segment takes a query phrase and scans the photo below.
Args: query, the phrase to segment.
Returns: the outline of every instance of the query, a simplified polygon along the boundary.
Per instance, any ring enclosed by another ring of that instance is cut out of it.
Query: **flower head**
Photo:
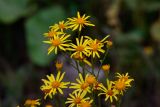
[[[92,75],[88,74],[90,75],[86,75],[86,79],[85,77],[86,82],[90,85],[94,85],[92,84],[96,83],[96,77]]]
[[[48,95],[51,99],[52,97],[52,96],[56,94],[58,91],[60,94],[64,94],[63,93],[62,89],[65,88],[67,88],[67,85],[71,83],[69,82],[62,82],[63,77],[64,79],[65,72],[61,74],[61,72],[58,72],[57,76],[55,77],[52,73],[49,77],[49,75],[47,75],[48,80],[44,79],[41,80],[44,82],[44,85],[41,86],[41,90],[44,91],[45,95],[44,99],[45,97],[45,100]]]
[[[91,56],[92,54],[93,58],[96,56],[99,58],[100,58],[99,52],[103,53],[106,52],[102,49],[103,45],[102,43],[98,42],[98,40],[96,39],[94,40],[90,40],[89,43],[89,50],[91,51],[90,54]]]
[[[28,98],[25,102],[24,106],[27,107],[35,107],[40,106],[40,101],[39,103],[40,99],[35,100],[29,99]]]
[[[106,72],[108,72],[110,69],[110,65],[108,64],[104,64],[106,65],[102,65],[102,70]]]
[[[106,96],[105,100],[106,102],[109,98],[112,103],[113,101],[113,97],[116,101],[117,100],[117,96],[116,96],[118,93],[118,91],[112,86],[112,82],[107,79],[107,89],[105,86],[104,87],[102,83],[98,89],[104,92],[101,93],[97,95],[105,95]]]
[[[60,51],[61,50],[66,51],[65,47],[69,47],[70,46],[67,42],[70,40],[66,40],[70,37],[70,35],[66,35],[65,34],[61,35],[56,35],[52,38],[48,40],[50,41],[45,41],[43,42],[51,45],[48,49],[48,54],[50,54],[53,50],[56,55],[59,48]]]
[[[90,99],[89,97],[84,98],[86,94],[86,92],[76,92],[68,95],[71,97],[66,99],[68,100],[64,103],[69,104],[71,104],[67,107],[75,107],[73,106],[79,107],[79,106],[81,103],[86,101]]]
[[[79,54],[79,55],[82,59],[83,55],[89,56],[87,55],[89,55],[88,44],[88,40],[86,39],[84,40],[83,38],[85,37],[81,36],[80,41],[77,37],[76,40],[77,45],[73,44],[71,44],[71,48],[68,48],[68,50],[72,51],[76,51],[70,56],[73,57],[75,55]]]
[[[59,23],[49,27],[51,27],[51,29],[57,30],[61,30],[59,31],[64,32],[65,29],[68,29],[68,22],[62,21],[59,22]]]
[[[93,24],[91,24],[91,22],[87,20],[90,16],[85,16],[85,14],[81,17],[79,12],[77,12],[77,17],[69,18],[68,17],[69,23],[69,28],[72,28],[73,31],[77,29],[80,31],[81,31],[84,26],[96,26]]]
[[[117,76],[119,80],[120,78],[120,80],[125,82],[125,84],[128,84],[126,85],[131,86],[130,83],[135,80],[131,78],[130,77],[128,74],[128,73],[120,75],[122,74],[118,73],[117,74],[116,78]]]
[[[79,73],[79,79],[77,79],[75,80],[79,83],[71,83],[72,86],[69,87],[76,90],[73,91],[73,93],[78,91],[83,92],[89,92],[90,93],[91,92],[90,89],[89,85],[83,78],[81,73]]]
[[[57,61],[56,64],[56,68],[59,72],[62,68],[63,66],[63,63],[59,61]]]
[[[122,75],[118,73],[117,74],[118,80],[114,82],[113,81],[114,86],[120,93],[121,94],[123,95],[123,91],[124,91],[129,87],[131,87],[131,83],[130,85],[131,81],[133,81],[133,79],[129,79],[129,76],[127,72],[125,75],[123,73]]]

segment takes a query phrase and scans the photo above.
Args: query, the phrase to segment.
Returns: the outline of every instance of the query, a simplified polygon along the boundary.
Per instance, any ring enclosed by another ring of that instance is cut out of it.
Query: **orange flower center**
[[[82,52],[84,50],[84,46],[77,46],[76,51]]]
[[[52,31],[48,32],[48,37],[52,37],[57,34],[56,33],[55,31]]]
[[[83,89],[83,90],[87,88],[89,85],[88,83],[84,83],[81,85],[81,89]]]
[[[65,25],[63,24],[59,24],[59,28],[62,29],[66,28],[65,27]]]
[[[78,97],[74,99],[75,104],[80,104],[82,99],[79,97]]]
[[[59,39],[54,39],[53,41],[52,39],[52,44],[55,46],[57,46],[61,44],[61,40]]]
[[[43,93],[49,93],[51,89],[45,89],[41,91],[45,92]]]
[[[91,107],[91,104],[88,102],[82,102],[80,105],[80,107]]]
[[[90,75],[86,78],[86,82],[89,84],[94,84],[96,81],[95,77],[92,75]]]
[[[96,43],[90,45],[90,47],[91,47],[93,51],[97,51],[98,49],[98,44],[94,44]]]
[[[123,81],[117,81],[115,84],[116,89],[119,90],[124,90],[125,88],[125,82]]]
[[[108,90],[107,93],[107,95],[112,96],[114,94],[112,90]]]
[[[83,18],[77,18],[76,22],[79,24],[84,24],[84,22],[85,22]]]
[[[60,85],[61,84],[57,81],[54,81],[52,84],[53,89],[54,88],[58,88]]]

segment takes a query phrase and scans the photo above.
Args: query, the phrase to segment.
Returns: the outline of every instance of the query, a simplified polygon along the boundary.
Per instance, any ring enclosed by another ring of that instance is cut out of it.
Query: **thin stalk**
[[[82,67],[82,72],[83,70],[82,74],[84,80],[85,78],[85,64],[83,62]]]
[[[96,93],[92,92],[92,96],[93,102],[93,107],[96,107],[96,104],[94,100],[95,100],[95,94]]]
[[[108,52],[108,48],[106,52],[105,51],[105,56],[103,58],[99,68],[98,73],[96,77],[97,79],[99,75],[99,73],[100,71],[105,59],[106,59]]]
[[[74,61],[76,62],[76,68],[77,66],[78,75],[80,73],[78,61]]]
[[[94,73],[94,62],[93,57],[91,57],[92,69],[92,75],[96,75]]]
[[[81,31],[78,31],[78,38],[80,38]]]
[[[98,107],[101,107],[101,103],[100,96],[98,96]]]
[[[118,102],[116,107],[120,107],[121,103],[121,96]]]

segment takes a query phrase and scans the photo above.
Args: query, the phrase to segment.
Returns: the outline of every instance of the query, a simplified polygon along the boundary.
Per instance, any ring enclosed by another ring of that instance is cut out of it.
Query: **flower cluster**
[[[58,71],[53,74],[48,75],[47,74],[46,79],[42,79],[43,84],[40,88],[44,94],[44,100],[48,97],[52,99],[54,99],[54,95],[64,94],[64,89],[68,89],[68,88],[72,90],[72,93],[69,93],[68,97],[65,103],[69,107],[92,107],[92,103],[96,104],[95,101],[96,98],[101,98],[98,96],[102,95],[105,95],[105,101],[110,101],[110,103],[118,101],[124,93],[130,86],[131,88],[131,82],[135,79],[129,78],[131,77],[127,74],[129,73],[124,74],[116,73],[115,80],[116,81],[113,81],[109,80],[109,76],[110,66],[109,64],[104,64],[104,62],[108,53],[108,50],[111,48],[112,44],[113,46],[112,41],[108,40],[109,36],[110,35],[108,35],[101,39],[97,38],[91,38],[91,36],[82,36],[81,34],[81,30],[86,27],[88,26],[92,27],[96,25],[92,24],[90,20],[89,21],[90,16],[85,15],[85,14],[81,16],[79,12],[77,12],[77,17],[74,17],[66,19],[66,21],[60,21],[60,22],[49,27],[49,31],[46,33],[44,33],[45,40],[43,42],[48,44],[50,45],[48,49],[48,54],[55,53],[53,54],[57,54],[60,52],[66,54],[75,61],[75,63],[71,63],[72,67],[77,71],[78,75],[75,82],[70,82],[64,81],[65,71],[63,71],[63,62],[61,61],[57,61],[55,65],[57,70]],[[30,100],[26,101],[25,106],[34,107],[40,105],[39,100],[40,99],[36,100]],[[68,30],[75,31],[79,32],[78,33],[77,37],[74,42],[72,42],[71,37],[72,35],[67,32]],[[105,81],[106,79],[107,84],[104,85],[103,83],[98,80],[99,76],[100,71],[101,72],[104,71]],[[94,67],[96,66],[95,61],[101,63],[98,67],[98,69]]]

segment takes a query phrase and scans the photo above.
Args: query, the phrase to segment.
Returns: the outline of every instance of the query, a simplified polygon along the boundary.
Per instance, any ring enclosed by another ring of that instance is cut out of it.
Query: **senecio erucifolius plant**
[[[74,72],[77,71],[77,76],[76,81],[73,82],[69,81],[69,78],[64,80],[66,71],[62,71],[63,65],[63,61],[57,60],[55,64],[56,72],[46,75],[46,78],[42,79],[42,84],[40,88],[44,95],[44,97],[37,99],[27,99],[24,105],[26,107],[35,107],[40,106],[42,100],[50,99],[56,102],[55,96],[60,95],[67,94],[68,98],[66,98],[64,102],[63,100],[61,106],[68,107],[102,107],[101,101],[105,101],[107,105],[112,106],[110,105],[120,106],[120,102],[122,97],[125,93],[128,88],[131,87],[131,83],[134,79],[130,78],[128,73],[123,74],[115,73],[115,77],[112,78],[112,81],[109,77],[110,65],[105,63],[104,62],[108,53],[108,50],[113,46],[112,41],[108,40],[109,36],[108,35],[101,39],[97,38],[92,38],[92,36],[88,36],[82,35],[82,30],[86,27],[94,27],[95,25],[89,20],[90,16],[85,15],[87,14],[81,15],[78,11],[76,17],[68,18],[53,25],[49,27],[48,33],[44,33],[45,40],[42,42],[49,45],[48,50],[48,54],[57,54],[61,53],[64,57],[68,56],[71,60],[71,66],[75,69]],[[67,32],[77,32],[77,37],[73,41],[72,34]],[[104,77],[100,79],[99,75],[103,71]],[[65,93],[67,88],[73,91],[70,93]],[[44,107],[59,107],[51,104]],[[97,66],[97,60],[100,63]],[[100,80],[106,80],[102,83]],[[72,70],[67,72],[73,72]]]

